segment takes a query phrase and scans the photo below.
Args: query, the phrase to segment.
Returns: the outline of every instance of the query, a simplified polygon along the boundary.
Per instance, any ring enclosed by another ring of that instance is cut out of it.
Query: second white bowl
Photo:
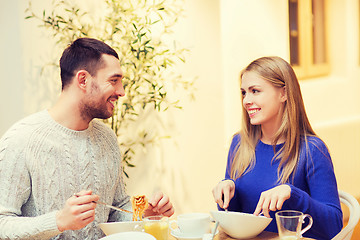
[[[268,218],[264,216],[256,216],[251,214],[227,211],[229,212],[219,211],[211,211],[210,213],[215,220],[219,222],[219,226],[222,228],[225,233],[234,238],[241,239],[251,238],[256,236],[262,232],[270,223],[272,220],[272,218]]]

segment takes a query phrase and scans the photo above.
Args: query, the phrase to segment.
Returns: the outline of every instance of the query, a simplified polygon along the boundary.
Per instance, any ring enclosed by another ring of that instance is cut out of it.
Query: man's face
[[[113,56],[105,54],[103,54],[102,58],[104,62],[104,66],[98,70],[95,76],[90,76],[88,80],[88,85],[86,91],[86,95],[80,105],[81,112],[83,119],[90,120],[94,118],[106,119],[112,116],[114,111],[114,105],[118,98],[124,96],[125,94],[122,82],[123,74],[122,69],[121,71],[119,60]]]

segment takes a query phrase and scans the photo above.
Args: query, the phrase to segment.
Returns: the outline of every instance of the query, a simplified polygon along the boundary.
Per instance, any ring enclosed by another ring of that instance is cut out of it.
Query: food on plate
[[[139,220],[142,221],[142,218],[143,212],[147,209],[148,205],[148,200],[145,195],[139,195],[131,197],[131,201],[133,210],[133,216],[132,220],[135,221]]]

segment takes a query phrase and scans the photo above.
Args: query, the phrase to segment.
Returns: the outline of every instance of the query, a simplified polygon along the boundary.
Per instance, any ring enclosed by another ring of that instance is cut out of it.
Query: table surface
[[[252,240],[258,240],[262,239],[273,240],[280,240],[278,233],[268,232],[265,231],[263,232],[257,236],[253,238],[250,239]],[[215,240],[234,240],[234,238],[232,238],[225,233],[220,229],[219,230],[219,234],[216,235],[214,239]],[[175,240],[177,239],[170,234],[170,236],[169,240]],[[311,238],[301,238],[304,240],[311,240]]]

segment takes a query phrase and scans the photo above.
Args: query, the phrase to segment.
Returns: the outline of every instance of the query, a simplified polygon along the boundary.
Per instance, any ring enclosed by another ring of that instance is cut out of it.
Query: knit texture
[[[298,166],[295,175],[291,175],[290,180],[288,184],[291,188],[291,198],[285,201],[282,210],[297,210],[311,215],[314,221],[312,227],[303,236],[308,237],[326,240],[330,239],[342,229],[342,214],[335,176],[331,159],[326,146],[318,137],[308,137],[308,151],[306,151],[305,142],[302,140]],[[229,210],[234,211],[250,213],[254,212],[262,192],[279,185],[277,170],[279,165],[279,161],[273,160],[274,154],[274,149],[272,145],[268,145],[259,141],[255,149],[256,163],[253,169],[239,178],[235,180],[235,194],[229,205]],[[230,148],[225,178],[230,179],[230,170],[233,159],[234,153],[240,141],[240,135],[235,135]],[[275,232],[277,231],[275,216],[275,212],[270,212],[270,216],[274,219],[265,230]],[[283,144],[276,145],[276,151],[280,150]]]
[[[121,158],[116,136],[112,130],[100,121],[93,120],[85,131],[75,131],[64,127],[53,120],[46,109],[28,117],[13,125],[0,140],[0,239],[98,239],[104,236],[98,224],[103,222],[131,220],[131,214],[116,212],[99,204],[96,209],[95,220],[84,228],[80,230],[59,232],[56,223],[56,212],[62,209],[67,199],[77,192],[84,190],[92,190],[94,194],[98,194],[101,201],[126,209],[131,209],[129,198],[125,191],[122,177]]]

